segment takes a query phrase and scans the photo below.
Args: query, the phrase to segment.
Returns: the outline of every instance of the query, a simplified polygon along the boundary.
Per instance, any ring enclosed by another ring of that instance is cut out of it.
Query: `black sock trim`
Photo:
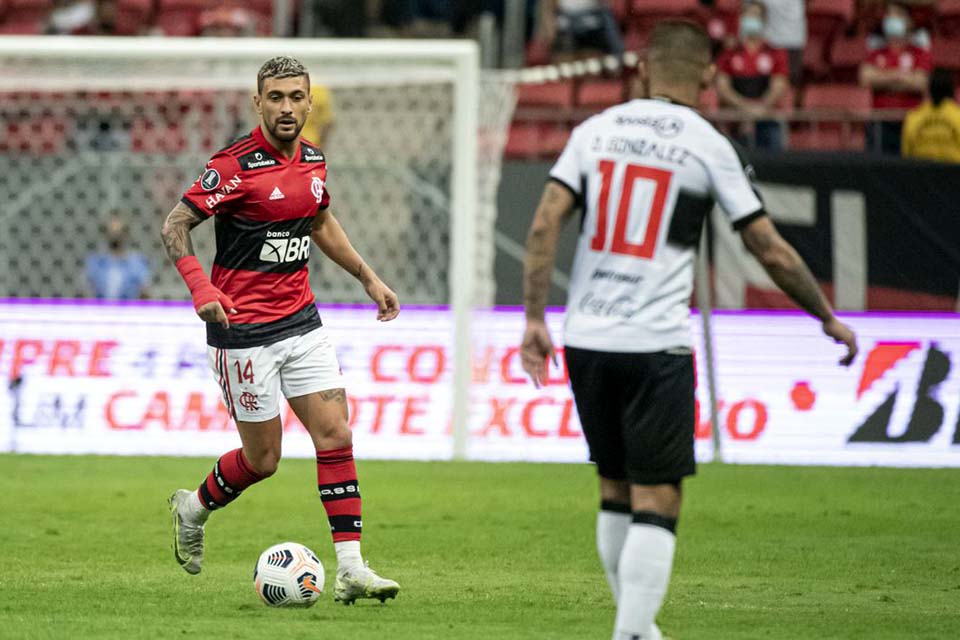
[[[628,503],[623,503],[613,500],[601,500],[600,510],[619,513],[630,514],[632,509]]]
[[[665,517],[659,514],[649,511],[639,511],[633,513],[633,524],[644,524],[659,527],[675,534],[678,519]]]

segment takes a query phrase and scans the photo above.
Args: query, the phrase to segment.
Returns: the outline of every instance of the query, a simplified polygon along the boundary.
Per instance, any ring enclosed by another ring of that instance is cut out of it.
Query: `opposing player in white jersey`
[[[840,363],[848,365],[857,354],[856,336],[837,319],[805,263],[777,232],[750,182],[749,173],[732,144],[695,111],[701,87],[712,79],[710,39],[700,26],[682,21],[665,21],[655,28],[639,74],[649,99],[638,99],[609,109],[577,126],[552,170],[528,236],[524,271],[526,327],[522,345],[523,366],[537,386],[545,380],[547,359],[555,354],[543,317],[559,231],[578,203],[585,211],[569,289],[564,344],[571,384],[591,456],[600,477],[601,508],[597,522],[597,546],[617,607],[614,640],[646,640],[662,638],[654,621],[669,583],[683,478],[694,473],[694,373],[688,305],[692,290],[695,252],[706,216],[716,201],[770,277],[793,301],[820,321],[825,334],[848,348]]]

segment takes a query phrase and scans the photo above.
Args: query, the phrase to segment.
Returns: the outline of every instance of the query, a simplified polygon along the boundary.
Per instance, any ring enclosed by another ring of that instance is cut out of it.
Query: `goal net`
[[[159,223],[216,150],[256,124],[251,98],[259,65],[267,58],[282,53],[298,56],[310,70],[313,82],[329,88],[335,120],[324,150],[328,159],[334,208],[358,249],[408,303],[450,304],[451,265],[470,263],[470,282],[458,274],[458,287],[473,289],[475,304],[488,304],[493,298],[491,235],[495,216],[494,201],[503,139],[511,108],[509,88],[489,79],[478,93],[476,67],[467,61],[475,50],[466,43],[396,42],[382,41],[83,39],[17,38],[0,43],[2,96],[0,100],[0,194],[6,231],[0,241],[10,264],[0,272],[0,296],[83,297],[90,293],[82,266],[85,257],[103,246],[103,226],[112,215],[128,221],[130,244],[154,261],[149,293],[152,298],[181,299],[186,293],[175,271],[166,267],[158,234]],[[312,266],[313,284],[321,302],[360,302],[363,294],[347,275],[316,256]],[[194,231],[198,255],[212,257],[212,225],[203,225]],[[455,215],[471,226],[470,247],[460,247],[454,240]],[[469,250],[472,256],[453,256],[450,251]]]
[[[332,99],[334,122],[324,149],[333,208],[357,249],[415,314],[417,305],[450,310],[440,330],[423,334],[444,348],[434,363],[444,390],[432,392],[439,440],[456,433],[454,450],[464,453],[471,398],[470,323],[475,310],[493,303],[494,228],[502,153],[515,100],[512,84],[493,75],[481,77],[476,44],[463,41],[91,38],[42,38],[0,38],[0,210],[4,231],[0,236],[0,297],[25,299],[82,298],[92,295],[84,265],[89,255],[106,249],[104,227],[113,216],[127,222],[130,249],[146,256],[152,267],[147,296],[161,300],[186,300],[189,294],[166,258],[159,237],[161,222],[213,153],[257,124],[251,99],[259,66],[274,55],[292,55],[307,65],[313,83],[326,87]],[[311,261],[312,286],[320,303],[369,303],[354,279],[314,251]],[[29,360],[1,358],[13,378],[30,373],[35,383],[46,375],[53,381],[66,370],[42,370],[45,342],[25,335],[16,348],[35,349]],[[196,252],[208,269],[214,252],[213,224],[203,224],[192,232]],[[28,422],[31,384],[25,384],[13,399],[16,421]],[[83,353],[86,344],[71,338],[73,353]],[[138,346],[145,358],[159,353],[158,348]],[[70,400],[58,397],[50,406],[66,407]],[[171,404],[173,414],[194,400]],[[93,390],[77,406],[91,406]],[[423,377],[410,365],[413,383]]]

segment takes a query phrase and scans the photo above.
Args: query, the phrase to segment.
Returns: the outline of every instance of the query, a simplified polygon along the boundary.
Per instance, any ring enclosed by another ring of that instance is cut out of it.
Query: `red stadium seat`
[[[956,73],[960,68],[960,40],[953,38],[935,38],[932,43],[931,50],[935,66],[950,69]]]
[[[834,81],[846,83],[857,81],[860,65],[869,57],[865,38],[855,37],[853,38],[839,38],[834,41],[830,49],[830,60],[831,76]]]
[[[116,11],[115,34],[120,35],[137,35],[143,32],[152,18],[153,0],[119,0]]]
[[[29,35],[42,34],[46,27],[50,12],[54,6],[52,0],[4,0],[3,15],[4,19],[0,27],[0,34],[17,35]]]
[[[594,108],[605,108],[623,102],[626,97],[626,85],[621,79],[594,79],[582,81],[577,88],[576,95],[576,105]]]
[[[182,153],[187,147],[187,140],[185,131],[179,122],[166,122],[152,118],[139,118],[132,121],[130,129],[131,147],[133,151],[145,153],[162,153],[173,154]]]
[[[853,21],[854,15],[854,0],[808,0],[806,10],[807,14],[808,32],[822,37],[828,41],[842,28]]]
[[[842,118],[830,120],[828,115],[825,120],[810,124],[798,124],[792,128],[790,138],[790,148],[800,150],[863,150],[865,137],[863,122],[844,122]],[[802,105],[805,110],[840,110],[863,116],[870,113],[872,102],[871,90],[852,84],[822,84],[808,86],[803,93]]]
[[[699,0],[629,0],[628,22],[627,29],[634,28],[642,32],[650,30],[656,22],[666,18],[683,18],[692,19],[706,23],[710,13],[700,4]]]
[[[561,81],[536,84],[529,84],[521,85],[518,90],[518,106],[541,106],[572,107],[574,103],[574,85],[572,81]]]
[[[68,141],[72,135],[73,122],[70,118],[45,115],[8,122],[0,132],[0,152],[4,153],[55,154],[64,153],[67,149]]]
[[[872,95],[869,89],[853,84],[816,84],[807,86],[804,92],[802,106],[807,109],[824,108],[843,109],[860,113],[869,113],[872,105]]]
[[[828,66],[825,57],[825,43],[822,38],[814,37],[812,33],[807,41],[803,53],[802,64],[805,78],[816,80],[823,79],[828,74]]]
[[[936,21],[937,31],[941,36],[955,38],[960,37],[960,0],[940,0],[938,4],[938,15]]]
[[[198,18],[201,11],[208,6],[203,0],[159,0],[156,17],[156,26],[167,36],[193,36],[198,34]]]
[[[522,123],[512,123],[504,153],[506,157],[516,159],[529,159],[549,157],[556,157],[563,149],[569,136],[571,128],[567,123],[546,123],[520,122]]]

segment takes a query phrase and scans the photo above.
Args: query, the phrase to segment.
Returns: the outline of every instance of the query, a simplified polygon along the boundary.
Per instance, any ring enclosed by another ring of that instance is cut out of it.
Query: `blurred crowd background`
[[[490,69],[542,68],[537,82],[520,82],[505,151],[506,160],[546,161],[559,154],[573,126],[595,112],[632,97],[637,88],[635,61],[656,21],[675,16],[703,23],[715,43],[716,80],[702,91],[701,112],[717,126],[752,150],[772,154],[794,151],[896,155],[940,162],[960,162],[960,0],[580,0],[258,0],[213,2],[205,0],[0,0],[0,35],[86,35],[211,37],[394,38],[474,38],[480,43],[483,66]],[[215,148],[235,132],[205,126],[205,97],[193,91],[157,96],[144,118],[123,94],[98,95],[86,111],[78,105],[65,117],[52,108],[32,109],[31,96],[6,90],[0,97],[0,154],[31,154],[37,165],[41,156],[79,149],[177,155],[192,148],[181,119],[187,108],[198,120],[190,130],[218,140],[204,141],[200,148]],[[128,251],[129,223],[116,216],[102,220],[102,250],[89,256],[86,265],[89,294],[107,298],[147,297],[150,279],[146,259]],[[323,147],[337,130],[337,98],[319,81],[313,86],[314,112],[303,134]],[[182,187],[179,173],[165,194],[166,199]],[[240,115],[216,120],[239,125],[246,123]],[[243,96],[230,109],[243,114]]]

